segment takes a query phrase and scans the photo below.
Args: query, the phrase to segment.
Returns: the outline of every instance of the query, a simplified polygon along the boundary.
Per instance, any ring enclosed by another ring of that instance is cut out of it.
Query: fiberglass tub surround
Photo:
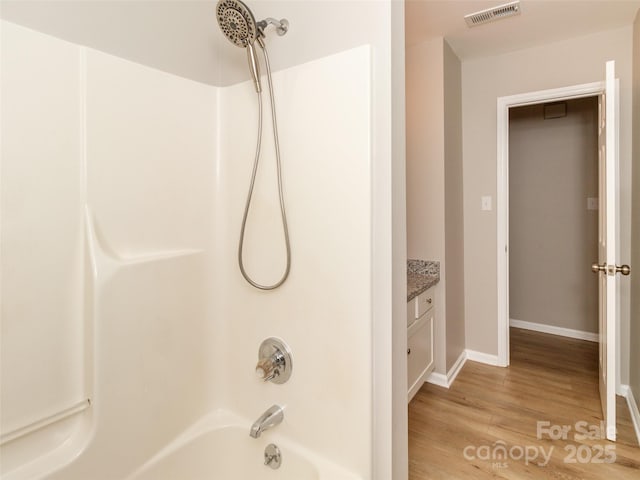
[[[3,327],[31,340],[32,351],[3,350],[3,433],[89,398],[91,405],[65,420],[2,444],[2,479],[93,480],[183,478],[269,478],[324,479],[369,478],[371,474],[371,291],[364,279],[371,277],[371,50],[363,46],[273,73],[283,177],[292,252],[290,276],[279,288],[266,292],[250,286],[238,269],[238,240],[255,151],[256,95],[253,80],[226,87],[204,85],[2,21],[3,72],[3,174],[2,241],[6,258],[20,260],[15,270],[61,286],[61,295],[29,299],[30,291],[5,297],[9,310],[31,303],[49,313],[48,338],[33,336],[43,328],[42,314],[3,317]],[[281,224],[276,159],[271,122],[265,121],[262,152],[245,233],[244,263],[261,282],[280,277],[287,257]],[[255,377],[258,349],[263,339],[281,337],[291,347],[295,367],[288,382],[280,385]],[[283,421],[251,439],[251,424],[272,405],[283,406]],[[25,401],[38,386],[37,365],[48,367],[41,374],[56,379],[40,402]],[[283,456],[280,469],[263,466],[265,447],[274,442]],[[33,360],[34,373],[25,384],[17,369],[19,355]],[[33,251],[51,254],[55,246],[74,261],[46,262]],[[34,280],[3,276],[3,290]],[[56,322],[64,310],[77,312],[68,328]],[[32,218],[16,207],[27,194]],[[59,363],[60,351],[66,352],[67,364]]]

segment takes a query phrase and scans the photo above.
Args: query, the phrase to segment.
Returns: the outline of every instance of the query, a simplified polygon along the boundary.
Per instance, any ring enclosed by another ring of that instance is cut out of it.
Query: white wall
[[[462,87],[461,62],[445,40],[443,44],[444,112],[443,120],[444,126],[444,171],[445,197],[444,201],[445,221],[444,227],[446,247],[444,268],[446,281],[446,372],[451,369],[465,349],[464,264],[463,177],[462,132]]]
[[[209,304],[216,296],[209,291],[207,278],[214,221],[211,194],[214,175],[215,141],[211,134],[215,129],[215,89],[92,50],[86,50],[86,149],[87,203],[92,222],[87,229],[96,236],[89,239],[94,264],[95,352],[95,435],[84,454],[73,464],[70,472],[62,471],[58,478],[91,470],[111,456],[121,460],[100,467],[102,478],[117,478],[153,453],[207,411],[207,389],[211,371],[206,355],[210,330]]]
[[[484,195],[496,196],[496,111],[497,97],[603,80],[605,61],[615,59],[617,66],[617,75],[620,79],[621,130],[620,135],[621,259],[629,257],[631,113],[630,91],[631,71],[631,27],[626,27],[502,55],[462,62],[463,85],[464,219],[465,232],[474,232],[465,238],[465,286],[466,338],[467,348],[490,354],[497,354],[497,278],[496,274],[497,232],[495,209],[489,212],[480,210],[480,197]],[[627,280],[621,281],[623,331],[628,322],[629,289]]]
[[[240,275],[236,254],[238,235],[253,161],[256,112],[256,93],[248,82],[223,89],[220,96],[220,161],[218,175],[221,208],[219,229],[230,233],[221,238],[216,266],[223,292],[217,316],[225,320],[225,336],[220,338],[212,361],[234,366],[223,371],[224,405],[253,420],[274,403],[285,405],[285,422],[278,430],[367,478],[372,474],[370,444],[361,440],[371,437],[372,391],[371,344],[371,197],[371,116],[370,48],[362,47],[276,73],[273,78],[278,100],[279,128],[288,221],[292,245],[292,261],[289,279],[279,289],[265,293],[249,285]],[[284,269],[285,259],[279,209],[274,149],[270,129],[266,129],[262,156],[245,237],[245,268],[258,283],[274,283]],[[293,350],[294,370],[291,379],[284,385],[265,383],[255,377],[254,370],[260,342],[271,335],[284,339]]]
[[[83,196],[81,147],[79,133],[81,126],[79,59],[77,48],[65,42],[50,43],[48,38],[31,34],[10,24],[2,24],[1,33],[2,84],[1,151],[0,177],[1,185],[0,220],[0,352],[1,404],[0,429],[4,435],[77,404],[86,398],[83,303],[83,227],[81,201]],[[46,450],[57,444],[58,439],[44,433],[38,437],[39,448]],[[66,423],[57,434],[65,438],[74,427]],[[10,460],[3,455],[3,466],[11,465]]]
[[[207,248],[214,234],[211,202],[217,141],[214,134],[216,130],[216,88],[194,82],[92,50],[87,50],[86,67],[86,156],[88,202],[106,242],[119,258],[164,251]]]
[[[597,97],[566,101],[566,117],[544,119],[544,104],[510,108],[509,129],[509,246],[509,271],[510,318],[591,333],[598,333],[598,277],[591,272],[590,266],[598,256],[598,210],[587,210],[587,198],[598,198],[598,108]]]
[[[440,283],[435,290],[436,315],[434,327],[434,370],[438,373],[446,373],[446,303],[445,228],[445,172],[444,157],[445,153],[444,132],[444,40],[440,37],[424,43],[407,48],[406,72],[407,176],[407,256],[411,259],[420,259],[440,262]]]
[[[464,268],[462,203],[462,149],[461,68],[460,61],[442,37],[407,48],[406,88],[407,102],[407,258],[440,261],[440,283],[435,287],[434,372],[444,374],[451,368],[465,348],[464,319]]]
[[[444,225],[444,126],[444,61],[443,38],[437,38],[430,41],[407,48],[406,72],[407,164],[407,257],[444,262],[445,236],[444,229],[431,227]]]
[[[15,474],[29,478],[42,469],[59,467],[86,449],[70,469],[61,470],[56,478],[120,478],[206,411],[210,402],[209,381],[212,371],[205,359],[211,333],[208,302],[213,301],[206,272],[213,225],[212,199],[215,152],[215,88],[182,79],[3,22],[3,157],[3,249],[2,374],[3,398],[2,407],[3,431],[58,412],[84,398],[91,398],[91,407],[73,418],[77,421],[64,430],[53,426],[2,445],[2,474],[47,452],[43,458]],[[30,364],[44,366],[44,377],[23,368]],[[28,281],[13,276],[12,271],[38,274]]]

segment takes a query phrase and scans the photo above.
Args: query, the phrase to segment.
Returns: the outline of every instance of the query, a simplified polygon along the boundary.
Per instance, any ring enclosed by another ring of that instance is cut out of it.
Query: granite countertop
[[[428,289],[436,284],[440,281],[440,267],[439,262],[429,261],[411,259],[407,261],[407,300],[408,302]]]

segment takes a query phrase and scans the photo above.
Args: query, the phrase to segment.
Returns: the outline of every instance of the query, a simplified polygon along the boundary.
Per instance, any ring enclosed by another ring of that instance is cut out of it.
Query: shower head
[[[234,44],[240,47],[246,48],[249,67],[253,80],[256,92],[261,92],[261,88],[259,67],[255,52],[254,43],[258,35],[257,25],[254,16],[247,6],[239,0],[219,0],[216,8],[217,16],[217,20],[222,31],[226,38]]]
[[[218,23],[223,33],[229,41],[238,46],[245,48],[253,44],[256,39],[258,33],[256,21],[252,13],[246,5],[241,0],[220,0],[217,5],[216,10]]]

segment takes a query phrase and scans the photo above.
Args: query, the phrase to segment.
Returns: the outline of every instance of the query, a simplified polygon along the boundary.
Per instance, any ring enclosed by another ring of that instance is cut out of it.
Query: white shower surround
[[[6,478],[103,479],[123,478],[208,413],[224,407],[246,418],[256,418],[273,403],[285,405],[285,422],[276,429],[278,434],[366,479],[372,477],[372,261],[371,50],[367,45],[274,74],[284,168],[285,192],[293,246],[292,276],[279,290],[264,294],[243,282],[236,264],[236,244],[255,142],[255,95],[249,83],[222,88],[196,83],[2,22],[3,43],[19,48],[28,44],[59,69],[80,80],[66,95],[80,99],[80,113],[71,104],[63,122],[58,111],[30,111],[41,124],[69,133],[80,147],[73,168],[54,173],[46,182],[63,185],[73,177],[81,194],[75,206],[76,220],[69,233],[86,239],[78,254],[85,257],[85,290],[70,293],[70,303],[86,310],[84,343],[74,340],[76,349],[84,354],[84,374],[77,375],[77,384],[93,402],[91,407],[55,434],[60,446],[39,459],[9,473]],[[252,212],[263,233],[248,230],[247,264],[249,271],[268,272],[281,269],[280,244],[270,131],[266,127],[263,163]],[[262,384],[253,374],[259,342],[270,335],[285,338],[294,352],[293,378],[285,385]],[[28,459],[31,446],[27,437],[4,446],[3,458]],[[49,78],[40,78],[40,87],[46,91]],[[19,69],[2,75],[27,75]],[[43,155],[34,146],[26,154]],[[29,98],[33,91],[14,92]]]

